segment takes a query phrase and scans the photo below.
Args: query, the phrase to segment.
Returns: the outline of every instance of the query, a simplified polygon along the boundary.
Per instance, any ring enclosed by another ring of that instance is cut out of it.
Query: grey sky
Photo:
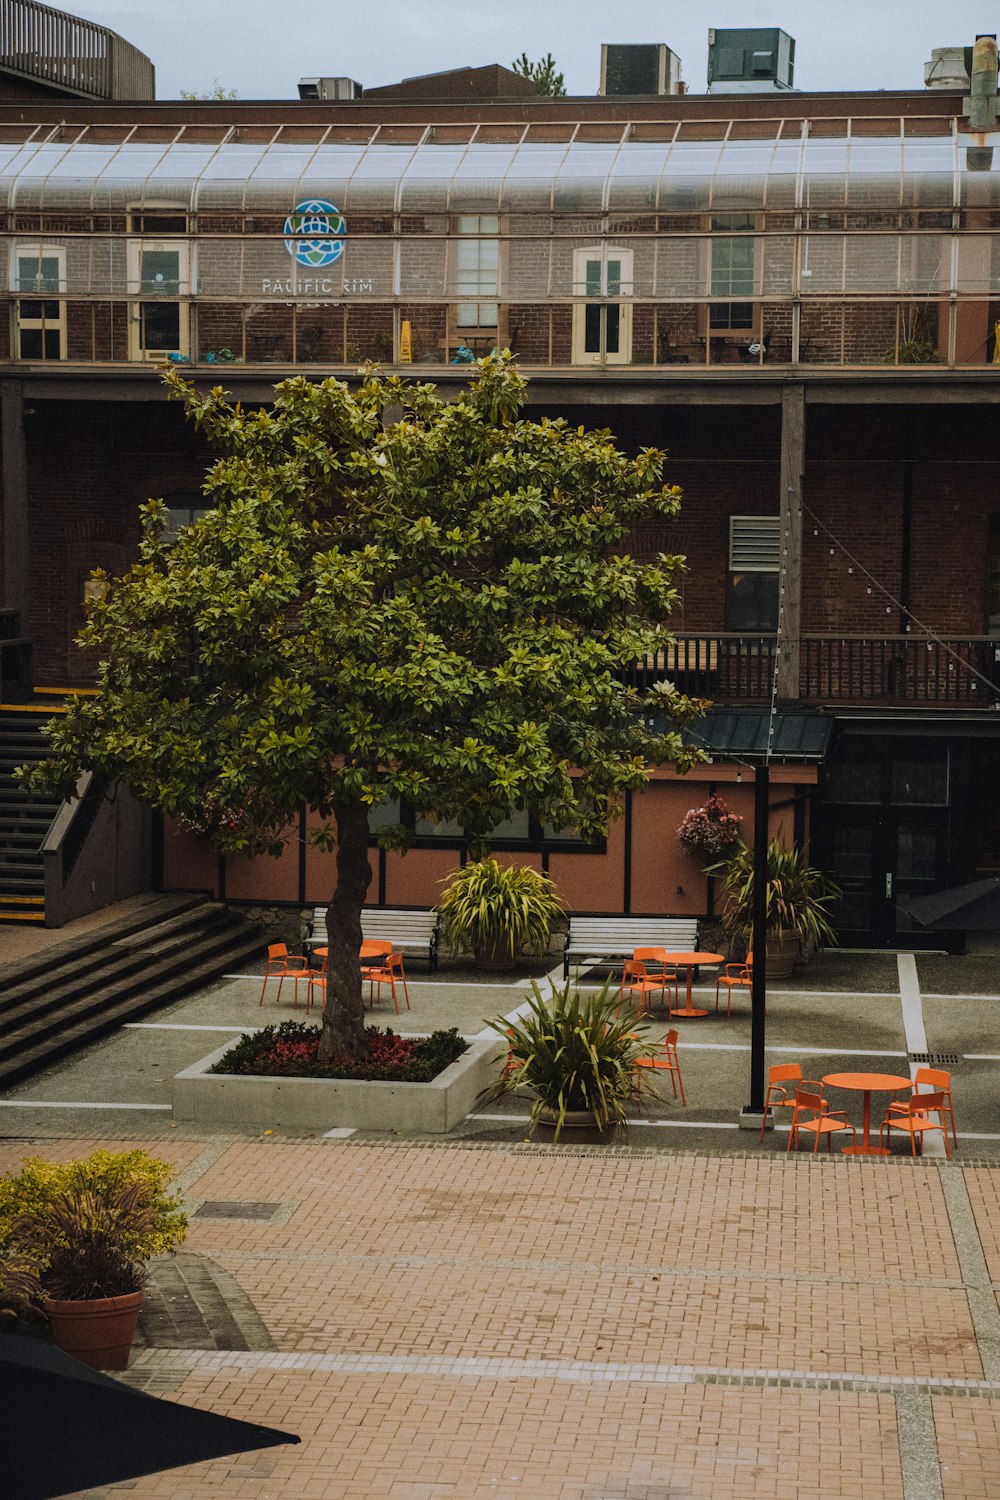
[[[1000,17],[984,4],[922,0],[766,0],[708,0],[705,5],[629,0],[494,0],[258,0],[170,0],[169,5],[154,5],[152,0],[82,0],[62,7],[115,29],[149,55],[156,66],[158,98],[176,97],[182,87],[204,93],[217,80],[246,98],[295,98],[300,75],[347,75],[370,87],[415,74],[494,62],[508,63],[524,49],[532,58],[553,52],[571,94],[596,94],[601,42],[663,41],[682,57],[684,79],[693,93],[705,92],[708,26],[781,26],[796,39],[796,85],[807,90],[923,88],[923,67],[934,47],[971,44],[977,31],[1000,32]]]

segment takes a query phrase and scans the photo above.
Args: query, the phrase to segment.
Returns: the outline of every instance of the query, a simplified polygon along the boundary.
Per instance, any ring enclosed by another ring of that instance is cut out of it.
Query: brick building
[[[714,785],[747,815],[753,795],[739,760],[773,734],[773,826],[802,841],[843,887],[841,934],[874,945],[913,940],[895,898],[999,870],[1000,463],[987,438],[1000,390],[995,331],[1000,315],[1000,153],[995,118],[972,132],[966,87],[840,95],[777,91],[539,99],[503,68],[450,73],[357,97],[268,103],[25,97],[0,86],[0,162],[8,269],[0,331],[4,594],[8,632],[32,641],[36,684],[85,686],[95,667],[73,644],[92,567],[121,570],[135,553],[138,503],[162,494],[182,524],[198,506],[207,450],[163,397],[156,368],[168,358],[246,401],[267,403],[273,383],[292,372],[352,379],[363,359],[452,388],[467,379],[469,357],[506,344],[530,379],[530,409],[612,428],[629,451],[648,443],[668,449],[668,477],[686,492],[680,520],[634,537],[639,553],[683,552],[688,560],[674,652],[642,666],[716,702],[707,733],[717,758],[701,775],[658,774],[599,850],[551,840],[516,818],[496,844],[551,869],[574,908],[704,912],[711,898],[704,876],[674,837],[681,815]],[[231,900],[325,901],[331,861],[292,838],[283,860],[220,864],[207,847],[168,827],[156,880],[222,890]],[[388,904],[428,904],[462,852],[461,831],[426,828],[407,857],[380,855],[372,897]]]

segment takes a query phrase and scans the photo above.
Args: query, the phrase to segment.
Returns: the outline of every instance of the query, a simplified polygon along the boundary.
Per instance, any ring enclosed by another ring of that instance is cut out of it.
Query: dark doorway
[[[951,877],[951,820],[954,792],[953,750],[948,742],[907,738],[843,737],[834,749],[826,788],[817,809],[814,830],[815,862],[836,881],[843,891],[832,919],[843,945],[871,947],[942,947],[945,935],[920,929],[896,905],[901,897],[924,894],[947,885]]]

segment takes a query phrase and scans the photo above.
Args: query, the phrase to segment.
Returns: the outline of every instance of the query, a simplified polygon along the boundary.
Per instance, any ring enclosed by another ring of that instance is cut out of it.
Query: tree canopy
[[[563,73],[557,70],[556,63],[551,53],[536,61],[531,61],[524,51],[512,64],[512,69],[532,81],[537,94],[548,97],[565,97],[567,92]]]
[[[457,819],[481,839],[520,806],[553,827],[603,832],[623,792],[642,787],[654,762],[687,766],[698,756],[682,744],[679,726],[700,710],[664,682],[643,697],[627,683],[629,666],[666,643],[678,557],[641,565],[625,549],[632,526],[676,514],[680,491],[662,483],[662,452],[620,453],[610,433],[522,417],[526,383],[506,355],[481,361],[471,386],[455,397],[369,369],[359,386],[296,377],[278,384],[270,409],[245,410],[218,388],[202,395],[173,369],[163,375],[169,391],[219,454],[204,483],[209,512],[173,535],[162,500],[142,508],[144,535],[137,563],[93,601],[80,642],[100,652],[99,696],[75,699],[51,728],[51,758],[32,780],[69,795],[82,768],[122,778],[144,802],[215,838],[223,850],[278,853],[303,802],[328,820],[315,839],[337,849],[337,881],[328,916],[330,978],[324,1022],[325,1053],[365,1050],[358,958],[361,907],[369,884],[370,809],[402,798],[422,816]],[[403,846],[407,831],[399,824],[378,833],[384,844]]]

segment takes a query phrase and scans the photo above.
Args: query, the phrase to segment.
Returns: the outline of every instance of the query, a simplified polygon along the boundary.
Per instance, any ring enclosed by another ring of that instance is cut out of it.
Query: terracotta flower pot
[[[84,1300],[45,1299],[44,1310],[50,1322],[55,1345],[92,1368],[102,1370],[119,1370],[127,1368],[130,1350],[135,1336],[144,1296],[141,1291],[113,1297]]]
[[[559,1136],[559,1142],[565,1141],[568,1135],[574,1144],[602,1144],[612,1142],[616,1136],[614,1126],[603,1129],[596,1125],[592,1112],[584,1110],[567,1112]],[[540,1140],[548,1141],[554,1139],[558,1118],[558,1110],[546,1107],[541,1112],[536,1134]]]
[[[775,979],[789,977],[792,973],[794,964],[799,955],[799,941],[797,932],[793,929],[783,929],[768,933],[766,945],[766,977]]]

